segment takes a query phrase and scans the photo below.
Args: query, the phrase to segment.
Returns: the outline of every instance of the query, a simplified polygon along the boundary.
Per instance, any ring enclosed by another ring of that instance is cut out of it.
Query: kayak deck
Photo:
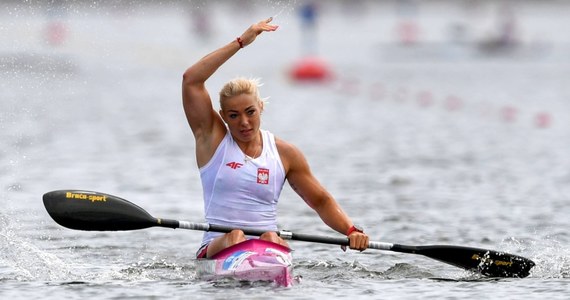
[[[231,278],[242,281],[266,281],[273,282],[280,286],[288,287],[292,285],[293,279],[292,271],[293,267],[292,263],[291,250],[284,246],[267,241],[256,239],[251,239],[224,249],[215,255],[210,259],[198,259],[196,262],[198,277],[208,280],[217,280],[225,278]]]

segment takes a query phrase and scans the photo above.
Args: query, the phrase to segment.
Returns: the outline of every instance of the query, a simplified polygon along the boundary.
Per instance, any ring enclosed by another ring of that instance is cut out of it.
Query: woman
[[[276,206],[282,188],[286,179],[297,194],[312,208],[329,227],[349,237],[349,248],[362,251],[368,247],[368,237],[359,227],[354,225],[335,200],[314,177],[302,152],[293,145],[260,128],[260,121],[264,103],[259,94],[257,81],[240,78],[228,82],[220,92],[220,112],[215,112],[209,94],[205,87],[205,82],[216,70],[241,49],[253,42],[259,34],[276,30],[278,26],[270,24],[272,17],[252,25],[237,39],[207,55],[185,71],[183,78],[183,104],[186,115],[196,141],[196,157],[201,177],[204,193],[205,215],[207,222],[239,228],[254,228],[268,231],[259,238],[287,246],[286,242],[277,235]],[[242,230],[237,229],[227,234],[206,232],[197,254],[198,258],[210,257],[224,249],[247,239]]]

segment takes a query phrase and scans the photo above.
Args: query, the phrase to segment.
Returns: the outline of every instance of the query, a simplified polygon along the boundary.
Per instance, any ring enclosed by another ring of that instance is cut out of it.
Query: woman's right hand
[[[279,26],[277,25],[270,24],[273,18],[271,17],[267,19],[259,22],[250,26],[240,37],[242,43],[244,47],[250,44],[254,41],[257,36],[263,32],[269,31],[273,31],[277,30]]]

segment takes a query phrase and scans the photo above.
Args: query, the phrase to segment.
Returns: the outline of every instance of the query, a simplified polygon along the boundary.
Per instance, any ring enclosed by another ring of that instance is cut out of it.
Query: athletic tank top
[[[205,215],[206,223],[242,228],[252,228],[270,231],[277,231],[276,213],[278,200],[285,181],[285,172],[276,145],[274,135],[268,131],[261,130],[263,147],[260,156],[254,159],[247,157],[233,139],[229,130],[208,163],[200,169],[200,174],[202,183]],[[212,239],[223,233],[205,232],[203,238],[201,247],[210,243]]]

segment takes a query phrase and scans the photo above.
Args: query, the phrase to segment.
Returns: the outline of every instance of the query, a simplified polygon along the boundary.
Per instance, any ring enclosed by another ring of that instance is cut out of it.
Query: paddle
[[[71,229],[94,231],[110,231],[133,230],[155,227],[180,228],[200,231],[229,232],[236,228],[204,223],[194,223],[183,221],[156,218],[140,207],[124,199],[107,194],[89,191],[75,190],[59,190],[46,193],[43,197],[44,204],[49,214],[58,224]],[[412,246],[380,242],[369,242],[369,248],[374,249],[406,253],[419,254],[445,263],[493,277],[526,277],[535,263],[527,258],[498,251],[460,246],[440,245]],[[348,245],[348,237],[332,237],[301,234],[283,231],[277,233],[284,239],[340,245]],[[242,229],[246,235],[258,236],[264,233],[264,230]]]

